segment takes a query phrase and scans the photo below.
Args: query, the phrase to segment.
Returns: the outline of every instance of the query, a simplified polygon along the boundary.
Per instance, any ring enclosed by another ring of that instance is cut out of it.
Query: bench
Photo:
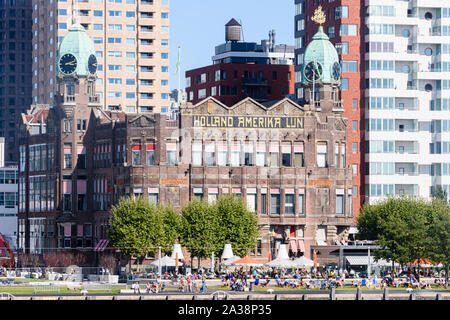
[[[43,293],[60,293],[60,287],[58,286],[35,286],[34,289],[34,294],[36,294],[40,292]]]
[[[111,292],[112,290],[111,285],[85,285],[84,288],[84,290],[89,292],[90,291],[104,291]]]

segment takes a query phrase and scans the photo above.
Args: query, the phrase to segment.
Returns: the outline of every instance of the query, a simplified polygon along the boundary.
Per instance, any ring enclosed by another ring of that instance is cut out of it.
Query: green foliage
[[[360,239],[373,240],[382,248],[373,252],[376,258],[390,259],[404,264],[426,256],[427,247],[424,241],[426,237],[429,223],[429,219],[427,219],[427,210],[428,204],[424,201],[419,199],[406,197],[398,198],[391,197],[374,205],[365,205],[362,209],[358,218],[358,228],[359,232],[358,236]]]
[[[118,249],[126,255],[142,258],[149,253],[155,253],[160,245],[164,235],[163,218],[156,206],[151,205],[143,199],[139,197],[138,198],[124,199],[117,205],[112,208],[109,222],[110,226],[108,233],[108,238],[110,239],[112,246]]]
[[[206,202],[196,198],[188,203],[187,205],[182,208],[182,230],[181,235],[182,241],[182,245],[186,247],[192,255],[201,258],[209,257],[216,246],[218,237],[215,231],[217,230],[217,220],[216,220],[211,206]]]
[[[450,208],[447,203],[439,200],[434,200],[429,207],[429,213],[430,225],[427,236],[426,241],[429,251],[428,256],[430,260],[441,263],[445,266],[447,270],[450,265]]]
[[[248,210],[241,198],[223,197],[211,205],[197,198],[191,201],[183,207],[180,214],[171,207],[159,205],[155,206],[140,198],[123,200],[111,210],[110,227],[108,234],[112,246],[120,250],[127,256],[143,257],[149,253],[156,253],[159,246],[165,254],[170,254],[174,244],[179,242],[188,249],[192,256],[203,258],[210,257],[213,251],[219,257],[225,244],[230,243],[236,255],[244,256],[255,247],[259,233],[258,228],[258,221],[255,213]]]
[[[255,248],[259,233],[258,228],[258,220],[256,214],[248,210],[242,199],[230,196],[223,196],[212,206],[218,223],[218,229],[216,233],[218,238],[218,246],[216,250],[217,255],[221,255],[223,248],[225,244],[231,244],[235,255],[244,256],[248,254],[250,249],[251,250]]]
[[[169,206],[158,206],[158,210],[162,216],[163,223],[163,227],[164,231],[161,243],[162,251],[167,254],[171,253],[175,243],[179,243],[180,239],[180,236],[182,228],[182,222],[181,215],[175,211],[173,207]]]

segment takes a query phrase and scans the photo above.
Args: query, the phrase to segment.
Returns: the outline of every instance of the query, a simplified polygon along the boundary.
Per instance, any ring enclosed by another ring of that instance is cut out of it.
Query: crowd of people
[[[323,289],[330,288],[348,287],[375,288],[388,288],[386,287],[421,289],[431,289],[431,284],[441,288],[445,287],[444,273],[430,270],[419,270],[410,269],[396,270],[393,272],[386,271],[382,272],[376,276],[364,277],[359,278],[353,269],[347,270],[330,269],[321,271],[302,269],[290,271],[282,268],[267,269],[253,268],[246,271],[242,268],[234,271],[228,271],[222,277],[222,287],[228,287],[232,290],[239,291],[247,291],[251,282],[256,287],[267,287],[272,280],[277,287],[310,289],[317,288]],[[434,278],[434,283],[426,282],[423,278]]]

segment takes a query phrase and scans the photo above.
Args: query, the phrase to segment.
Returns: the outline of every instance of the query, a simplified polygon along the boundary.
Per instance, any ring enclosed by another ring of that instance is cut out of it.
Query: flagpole
[[[178,49],[178,60],[177,64],[178,78],[178,89],[180,92],[181,88],[181,57],[181,46],[179,46]]]

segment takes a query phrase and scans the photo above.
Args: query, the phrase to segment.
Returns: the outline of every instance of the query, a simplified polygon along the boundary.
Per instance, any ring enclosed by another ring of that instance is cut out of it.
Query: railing
[[[242,84],[245,85],[255,85],[267,86],[268,84],[268,80],[266,79],[257,79],[247,78],[243,78],[242,80]]]

